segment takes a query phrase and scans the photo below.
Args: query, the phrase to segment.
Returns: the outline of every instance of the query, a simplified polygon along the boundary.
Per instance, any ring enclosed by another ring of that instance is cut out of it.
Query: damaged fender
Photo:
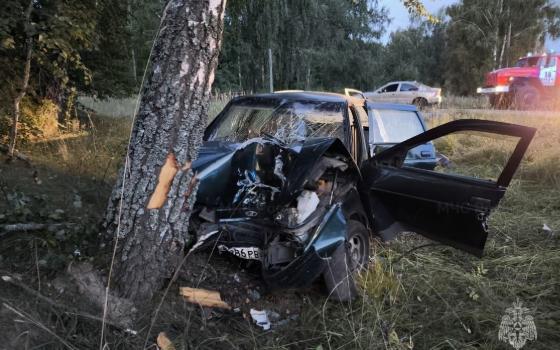
[[[275,273],[268,273],[263,269],[263,278],[270,287],[275,289],[301,287],[307,287],[318,277],[323,273],[327,266],[327,262],[331,255],[338,249],[344,249],[344,243],[346,239],[347,223],[340,204],[335,204],[329,210],[319,225],[314,232],[302,255],[295,259],[281,270]]]

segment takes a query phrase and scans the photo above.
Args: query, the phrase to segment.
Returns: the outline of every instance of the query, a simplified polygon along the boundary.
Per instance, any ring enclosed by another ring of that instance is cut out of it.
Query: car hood
[[[310,138],[290,144],[285,144],[270,138],[254,138],[241,143],[218,141],[205,141],[199,151],[199,156],[193,163],[193,169],[199,182],[197,197],[197,203],[215,207],[230,207],[234,205],[241,205],[241,192],[249,188],[258,188],[269,193],[271,198],[261,198],[262,205],[269,205],[271,200],[280,205],[289,202],[297,192],[305,186],[310,171],[325,152],[330,149],[335,149],[339,152],[348,155],[348,151],[340,140],[336,138]],[[357,171],[357,166],[353,165]]]
[[[508,85],[510,77],[537,77],[539,73],[539,67],[511,67],[500,69],[487,73],[485,86]]]

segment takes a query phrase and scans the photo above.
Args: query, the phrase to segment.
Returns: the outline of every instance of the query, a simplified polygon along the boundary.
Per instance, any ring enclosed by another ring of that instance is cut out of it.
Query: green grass
[[[409,252],[413,248],[428,242],[416,235],[408,234],[389,244],[376,245],[371,265],[361,278],[363,297],[350,305],[327,302],[320,294],[301,292],[303,308],[298,319],[265,334],[239,315],[217,317],[210,320],[202,319],[197,308],[184,312],[186,306],[174,295],[165,305],[153,331],[170,331],[177,344],[191,344],[202,349],[412,349],[511,349],[509,345],[498,341],[499,324],[505,309],[518,299],[524,302],[534,316],[539,339],[526,345],[527,349],[557,349],[560,342],[560,161],[560,116],[534,117],[529,113],[510,116],[460,113],[460,117],[492,119],[537,127],[538,132],[503,201],[490,218],[490,233],[484,257],[479,259],[444,246],[428,247]],[[130,126],[130,119],[98,117],[94,121],[96,130],[67,138],[30,144],[22,151],[31,155],[34,163],[46,172],[55,170],[64,179],[80,179],[102,193],[95,210],[101,211],[124,154]],[[504,159],[503,145],[495,139],[477,143],[465,137],[439,146],[467,166],[484,165],[479,171],[483,176],[496,160]],[[71,328],[61,314],[28,305],[34,316],[63,338],[79,344],[98,344],[99,324],[80,321]],[[126,336],[116,331],[109,334],[113,349],[136,348],[143,343],[143,337]],[[446,113],[440,113],[435,117],[427,117],[427,123],[432,127],[456,118]],[[71,333],[87,326],[91,339],[72,338]],[[27,188],[22,179],[12,179],[10,185],[23,193]],[[50,349],[62,348],[50,337]],[[543,223],[553,229],[554,235],[542,230]],[[37,332],[37,328],[21,326],[20,331],[30,330]],[[31,260],[29,272],[32,277],[35,264]],[[57,199],[57,205],[63,206],[66,199]],[[214,103],[212,114],[221,107]],[[287,291],[275,293],[280,298]]]

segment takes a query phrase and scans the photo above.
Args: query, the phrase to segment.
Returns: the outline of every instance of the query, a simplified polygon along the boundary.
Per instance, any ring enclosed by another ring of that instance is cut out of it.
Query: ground
[[[310,289],[269,292],[264,289],[254,268],[227,257],[199,253],[188,258],[176,281],[158,295],[152,305],[137,306],[137,321],[131,324],[136,336],[119,325],[108,325],[104,334],[110,349],[152,348],[158,333],[164,330],[178,349],[196,348],[207,349],[339,349],[511,349],[509,345],[498,340],[498,329],[506,308],[519,298],[534,317],[539,338],[527,344],[526,349],[556,349],[560,341],[560,201],[560,118],[554,114],[435,110],[425,114],[428,125],[434,126],[455,118],[481,118],[512,122],[537,127],[538,132],[503,201],[490,220],[490,234],[484,257],[479,259],[444,246],[431,246],[410,251],[429,242],[413,234],[406,234],[391,243],[375,245],[370,267],[362,276],[363,296],[350,305],[327,301],[319,282]],[[99,223],[124,153],[130,125],[127,118],[96,117],[94,130],[51,140],[22,145],[21,151],[31,156],[31,165],[21,161],[6,163],[6,158],[0,159],[0,224],[31,222],[62,224],[49,230],[3,234],[0,228],[0,276],[12,278],[0,280],[0,349],[93,349],[99,347],[101,331],[100,311],[72,280],[73,267],[87,265],[106,268],[111,260],[99,243]],[[501,156],[500,144],[461,139],[441,147],[461,157],[465,166],[486,173]],[[224,299],[239,311],[205,310],[187,303],[177,294],[179,285],[220,290]],[[265,332],[253,324],[249,315],[249,308],[268,310],[274,325],[270,331]]]

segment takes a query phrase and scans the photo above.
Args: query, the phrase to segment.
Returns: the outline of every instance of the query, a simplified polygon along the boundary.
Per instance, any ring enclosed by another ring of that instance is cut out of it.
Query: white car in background
[[[419,109],[433,105],[439,105],[442,101],[441,92],[441,88],[433,88],[415,81],[399,81],[388,83],[372,92],[362,92],[363,96],[369,100],[376,102],[392,103],[415,104]]]

